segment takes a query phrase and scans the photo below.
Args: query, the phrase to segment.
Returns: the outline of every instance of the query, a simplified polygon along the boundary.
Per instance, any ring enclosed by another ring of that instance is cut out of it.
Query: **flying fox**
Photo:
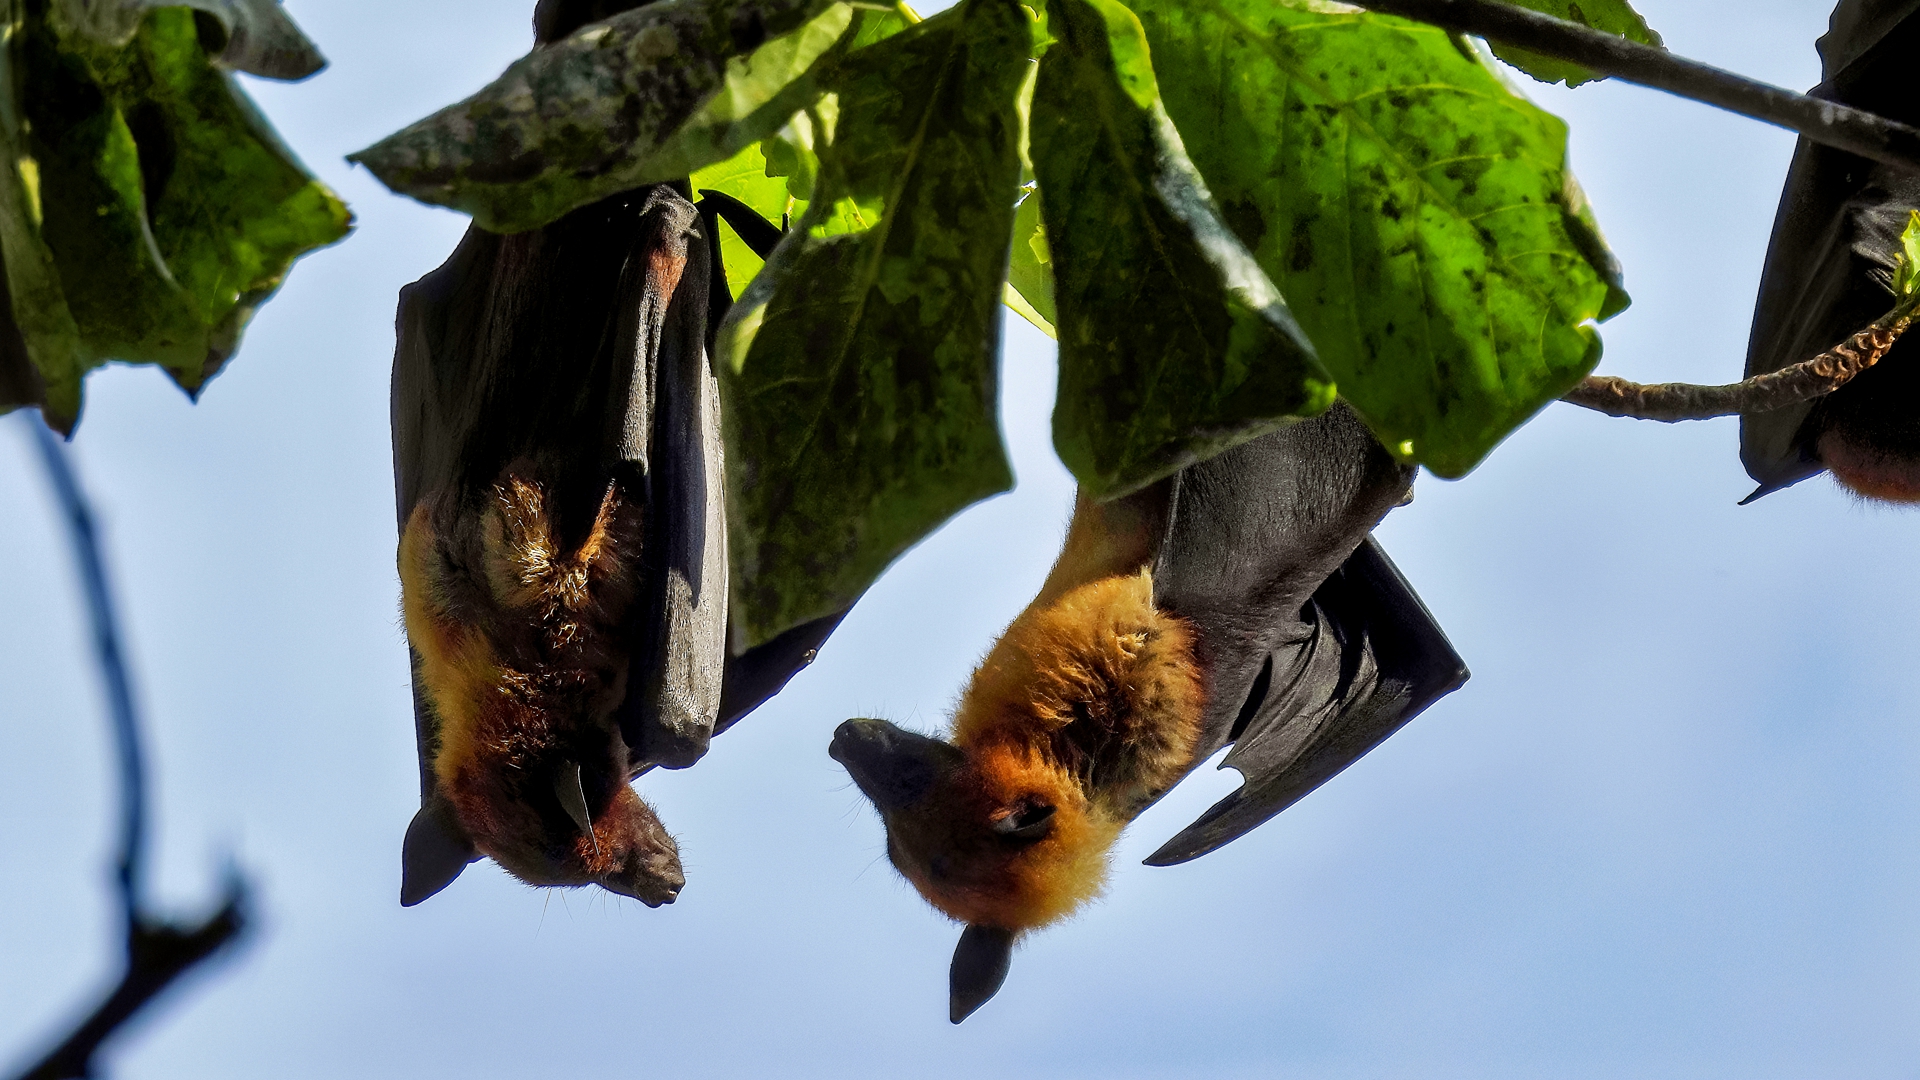
[[[1102,892],[1113,846],[1124,827],[1215,751],[1233,745],[1223,764],[1243,772],[1244,785],[1155,852],[1148,864],[1171,865],[1200,857],[1260,825],[1349,765],[1468,678],[1463,662],[1370,533],[1388,511],[1410,498],[1412,470],[1392,460],[1348,407],[1253,440],[1130,496],[1102,503],[1078,494],[1062,551],[1037,596],[997,640],[972,674],[944,739],[917,734],[876,719],[852,719],[838,727],[829,749],[883,818],[891,863],[936,908],[965,926],[950,969],[950,1020],[958,1024],[1000,989],[1017,938],[1077,912]]]
[[[1893,302],[1889,283],[1907,223],[1920,207],[1920,175],[1802,139],[1798,144],[1781,199],[1759,291],[1746,364],[1747,376],[1771,372],[1814,356],[1885,315]],[[1843,487],[1865,498],[1903,503],[1920,501],[1920,334],[1902,337],[1878,364],[1826,396],[1792,407],[1741,417],[1741,458],[1757,485],[1748,502],[1828,470]],[[1830,17],[1829,31],[1819,42],[1824,78],[1811,95],[1875,112],[1903,123],[1920,125],[1920,99],[1910,90],[1912,58],[1920,48],[1920,0],[1841,0]]]

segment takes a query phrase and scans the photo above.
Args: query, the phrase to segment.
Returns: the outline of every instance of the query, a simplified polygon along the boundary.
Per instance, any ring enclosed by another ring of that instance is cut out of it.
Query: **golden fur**
[[[627,752],[610,718],[625,694],[627,645],[622,624],[636,591],[640,514],[610,485],[583,540],[564,550],[543,487],[509,468],[479,520],[477,553],[440,531],[428,503],[416,507],[402,535],[399,554],[405,624],[426,696],[438,725],[438,747],[431,766],[439,787],[476,848],[532,884],[577,884],[664,866],[662,858],[674,860],[671,839],[626,782]],[[592,807],[592,837],[564,817],[553,792],[556,774],[580,765]]]
[[[1071,585],[1069,565],[999,639],[975,672],[954,717],[952,740],[967,760],[918,812],[889,815],[890,852],[896,865],[933,905],[959,921],[1023,931],[1063,918],[1103,891],[1111,847],[1128,820],[1187,771],[1197,742],[1204,692],[1188,624],[1153,607],[1151,574],[1144,568]],[[1032,807],[1052,807],[1051,828],[1029,845],[1009,845],[993,832],[993,824]],[[1070,542],[1061,562],[1088,555],[1098,570],[1111,565],[1112,544]]]

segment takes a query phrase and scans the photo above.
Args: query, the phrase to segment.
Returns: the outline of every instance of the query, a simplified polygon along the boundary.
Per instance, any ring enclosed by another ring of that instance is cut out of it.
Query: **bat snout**
[[[828,750],[831,757],[844,766],[861,791],[883,812],[903,809],[922,800],[940,778],[965,759],[961,751],[947,742],[903,730],[884,720],[850,719],[838,727]]]
[[[672,904],[685,884],[685,877],[677,858],[671,855],[652,855],[634,858],[628,866],[599,880],[599,884],[611,891],[637,899],[651,908]]]

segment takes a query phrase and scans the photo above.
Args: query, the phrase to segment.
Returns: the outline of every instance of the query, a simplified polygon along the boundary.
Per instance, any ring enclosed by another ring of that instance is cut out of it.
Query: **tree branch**
[[[118,874],[124,916],[130,927],[137,918],[143,894],[143,865],[147,839],[145,767],[137,714],[93,514],[68,460],[64,446],[44,424],[27,421],[66,524],[86,596],[97,663],[106,690],[117,755],[121,793],[121,825]]]
[[[185,973],[215,955],[241,935],[246,927],[247,889],[240,877],[230,875],[220,909],[198,924],[182,925],[147,913],[144,898],[144,869],[148,841],[145,772],[137,712],[92,510],[66,457],[65,446],[31,413],[24,413],[63,515],[87,598],[96,657],[106,690],[116,745],[122,805],[116,880],[124,919],[125,965],[121,977],[98,1006],[57,1047],[21,1075],[21,1080],[74,1080],[97,1075],[94,1060],[103,1045],[134,1016]]]
[[[1732,384],[1710,386],[1681,383],[1643,385],[1615,377],[1589,376],[1561,400],[1613,416],[1673,422],[1764,412],[1795,405],[1833,392],[1881,360],[1911,325],[1920,296],[1904,302],[1885,317],[1831,349],[1807,361]]]
[[[1628,39],[1496,0],[1359,0],[1367,9],[1437,25],[1573,63],[1613,77],[1696,100],[1797,132],[1814,141],[1890,165],[1920,172],[1920,130],[1878,115],[1759,82]]]

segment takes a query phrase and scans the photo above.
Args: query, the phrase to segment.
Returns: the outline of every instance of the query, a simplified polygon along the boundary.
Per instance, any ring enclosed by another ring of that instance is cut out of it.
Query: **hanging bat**
[[[1893,304],[1888,280],[1910,215],[1920,208],[1920,175],[1800,139],[1785,186],[1759,290],[1746,368],[1748,376],[1770,372],[1810,358],[1881,318]],[[1900,339],[1879,363],[1829,395],[1798,406],[1742,417],[1741,460],[1759,486],[1746,502],[1827,470],[1842,484],[1864,497],[1901,502],[1920,501],[1920,372],[1920,336]],[[1920,123],[1920,99],[1910,87],[1913,59],[1920,49],[1920,0],[1841,0],[1831,16],[1829,33],[1819,41],[1824,80],[1812,95],[1869,110],[1909,124]]]
[[[1388,510],[1409,498],[1412,471],[1394,462],[1344,404],[1326,414],[1254,440],[1131,496],[1103,504],[1079,497],[1063,550],[1038,595],[993,646],[970,679],[945,740],[908,732],[882,720],[854,719],[839,726],[830,749],[883,817],[890,861],[937,909],[966,925],[950,968],[950,1019],[957,1024],[999,990],[1018,936],[1067,916],[1102,891],[1111,847],[1126,824],[1219,748],[1233,744],[1224,762],[1243,773],[1244,785],[1159,849],[1147,862],[1166,866],[1199,857],[1259,826],[1356,760],[1467,677],[1466,669],[1424,607],[1368,533]]]
[[[472,228],[446,264],[402,292],[392,390],[403,607],[412,656],[424,802],[403,844],[403,904],[417,903],[447,885],[471,859],[484,854],[532,885],[598,884],[655,905],[672,901],[683,883],[675,843],[628,782],[650,764],[684,767],[702,755],[718,714],[725,655],[726,566],[717,390],[705,347],[710,253],[694,207],[663,184],[609,198],[537,230],[503,237]]]
[[[671,902],[684,883],[675,842],[628,782],[654,766],[686,767],[703,755],[709,739],[770,698],[811,661],[845,611],[793,629],[738,656],[727,652],[724,467],[710,336],[731,300],[717,246],[721,215],[765,258],[782,233],[743,204],[710,191],[697,207],[663,184],[613,197],[536,231],[503,237],[472,228],[446,264],[402,292],[392,394],[403,608],[411,648],[423,801],[403,844],[402,904],[426,900],[483,854],[533,885],[597,884],[654,905]],[[630,5],[542,3],[535,16],[538,40],[550,40]]]

